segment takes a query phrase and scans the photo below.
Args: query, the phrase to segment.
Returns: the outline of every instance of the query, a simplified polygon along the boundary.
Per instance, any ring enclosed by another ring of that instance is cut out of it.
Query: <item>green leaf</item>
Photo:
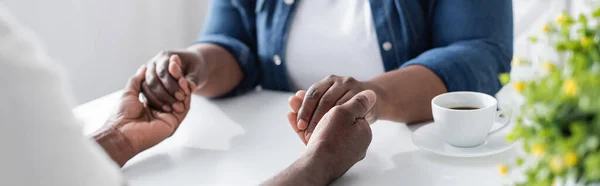
[[[499,75],[499,79],[502,85],[505,85],[509,83],[510,81],[510,74],[508,73],[503,73]]]
[[[588,181],[596,180],[600,180],[600,153],[596,153],[591,155],[585,159],[584,164],[585,174],[585,178],[589,180]]]
[[[588,20],[586,16],[582,13],[582,14],[579,15],[579,17],[578,21],[584,25],[585,26],[587,26],[588,22]]]
[[[597,9],[593,11],[592,15],[595,19],[596,18],[600,17],[600,8],[597,8]]]
[[[529,41],[532,43],[537,43],[538,39],[538,38],[534,36],[530,36],[532,37],[529,37]]]
[[[523,158],[520,157],[516,159],[516,163],[518,167],[519,166],[523,165],[524,161]]]
[[[557,43],[556,46],[556,50],[559,51],[566,51],[567,49],[566,43]]]

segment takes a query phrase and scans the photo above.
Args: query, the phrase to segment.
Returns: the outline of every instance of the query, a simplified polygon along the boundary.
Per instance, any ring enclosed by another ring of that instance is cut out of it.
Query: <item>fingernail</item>
[[[306,136],[306,141],[309,141],[312,135],[312,133],[307,133]]]
[[[177,98],[179,101],[183,101],[185,98],[185,97],[184,93],[183,93],[179,91],[175,93],[176,100]]]
[[[165,105],[163,106],[162,107],[163,111],[167,112],[171,112],[172,111],[170,107]]]
[[[177,102],[179,103],[176,103],[172,105],[174,110],[177,112],[182,112],[184,111],[183,104],[181,102]]]
[[[307,128],[308,124],[305,120],[301,119],[300,121],[299,119],[298,125],[298,129],[303,130],[305,130]]]
[[[179,64],[181,61],[179,60],[181,60],[178,55],[174,55],[170,56],[169,60],[174,62],[179,65]]]

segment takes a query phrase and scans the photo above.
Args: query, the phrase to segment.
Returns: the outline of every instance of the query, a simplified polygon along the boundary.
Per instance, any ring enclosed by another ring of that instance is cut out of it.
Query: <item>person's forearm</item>
[[[202,43],[204,44],[199,44],[189,47],[188,50],[199,53],[206,62],[206,80],[203,84],[199,85],[195,93],[205,97],[217,97],[227,93],[233,89],[239,84],[243,77],[243,74],[233,55],[223,48],[214,44]]]
[[[311,153],[306,153],[291,165],[283,171],[276,176],[266,181],[261,185],[268,186],[297,185],[298,186],[317,186],[326,185],[335,180],[337,177],[332,176],[331,166],[327,166],[326,158],[322,157],[318,157]]]
[[[92,137],[117,164],[121,167],[123,167],[127,161],[134,157],[137,154],[131,145],[123,135],[114,128],[107,129],[103,129],[99,131],[92,135]]]
[[[391,71],[367,81],[381,87],[378,93],[382,100],[379,106],[379,119],[388,120],[407,123],[411,123],[430,120],[432,119],[431,106],[431,100],[438,95],[448,91],[441,79],[432,71],[425,67],[417,65],[413,65],[402,69]]]

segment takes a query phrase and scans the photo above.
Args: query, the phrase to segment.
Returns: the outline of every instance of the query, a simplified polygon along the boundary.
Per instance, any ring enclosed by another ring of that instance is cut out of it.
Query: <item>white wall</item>
[[[195,39],[202,26],[208,0],[60,0],[5,0],[3,1],[21,22],[35,30],[45,43],[51,55],[62,63],[68,71],[73,90],[79,103],[83,103],[122,88],[130,75],[134,73],[136,69],[161,50],[187,47]]]

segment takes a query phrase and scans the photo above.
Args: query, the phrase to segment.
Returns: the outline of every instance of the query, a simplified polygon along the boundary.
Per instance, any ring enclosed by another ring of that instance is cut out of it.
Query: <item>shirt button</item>
[[[288,5],[289,5],[293,4],[295,0],[284,0],[284,3]]]
[[[276,66],[277,64],[277,66],[281,65],[282,62],[280,56],[279,55],[275,55],[273,58],[273,60]]]
[[[393,45],[389,42],[384,42],[382,46],[385,51],[388,51],[392,49]]]

